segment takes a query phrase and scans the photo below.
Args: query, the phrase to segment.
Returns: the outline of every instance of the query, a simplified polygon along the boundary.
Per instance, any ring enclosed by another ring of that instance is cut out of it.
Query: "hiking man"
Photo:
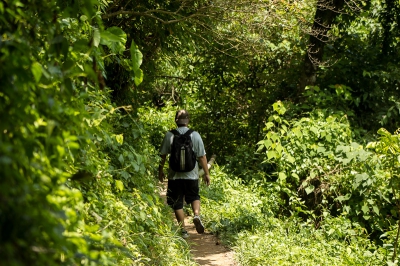
[[[197,232],[200,234],[204,232],[204,227],[200,218],[200,205],[199,184],[198,161],[204,170],[204,174],[203,179],[207,186],[210,184],[210,177],[208,169],[205,148],[201,136],[195,131],[188,129],[189,117],[189,113],[185,110],[177,110],[175,117],[175,121],[178,127],[174,132],[168,131],[165,136],[160,149],[161,159],[159,167],[159,179],[162,183],[164,181],[165,175],[163,170],[167,155],[168,153],[172,158],[171,151],[175,149],[174,143],[179,135],[182,136],[183,134],[190,135],[190,139],[192,144],[192,149],[195,155],[196,160],[193,161],[194,169],[187,172],[187,168],[181,171],[173,171],[171,165],[171,157],[170,160],[170,165],[168,175],[167,202],[173,209],[177,220],[182,229],[182,237],[186,238],[189,236],[187,232],[184,228],[184,221],[183,200],[191,204],[194,216],[193,221]]]

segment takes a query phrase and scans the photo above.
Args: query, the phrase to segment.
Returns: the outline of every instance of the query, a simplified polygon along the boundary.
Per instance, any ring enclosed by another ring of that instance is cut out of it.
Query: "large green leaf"
[[[305,190],[307,194],[307,195],[313,192],[315,188],[313,185],[309,185],[309,186],[305,188]]]
[[[142,65],[142,60],[143,56],[138,47],[132,39],[131,47],[130,48],[132,64],[132,68],[134,73],[134,81],[136,86],[140,85],[143,80],[143,72],[140,68],[141,63]]]
[[[36,62],[34,62],[31,67],[31,70],[36,82],[40,82],[39,81],[42,75],[42,67],[40,63]]]
[[[120,28],[118,27],[111,27],[106,30],[101,32],[100,37],[101,35],[101,39],[100,43],[109,47],[112,52],[116,54],[122,54],[123,51],[125,51],[125,46],[127,39],[126,33]]]
[[[119,189],[121,191],[125,190],[124,189],[124,186],[122,181],[118,180],[115,180],[115,184],[118,190]]]
[[[143,56],[138,47],[132,39],[131,47],[130,48],[132,64],[133,70],[136,71],[139,69],[141,64],[142,64],[142,60]]]
[[[134,71],[135,75],[134,80],[136,86],[140,85],[142,83],[143,79],[143,71],[141,69],[137,69],[139,70]]]
[[[101,35],[99,29],[95,28],[93,31],[93,45],[94,47],[98,47],[99,44],[101,39]]]
[[[368,214],[369,212],[369,208],[365,203],[362,207],[362,210],[364,214]]]

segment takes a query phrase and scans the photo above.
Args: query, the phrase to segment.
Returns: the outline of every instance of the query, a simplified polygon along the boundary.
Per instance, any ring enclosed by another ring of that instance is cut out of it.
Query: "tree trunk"
[[[317,5],[317,9],[315,15],[311,33],[310,35],[308,49],[304,61],[303,73],[302,74],[299,81],[299,85],[297,97],[300,97],[306,86],[311,86],[315,85],[318,69],[323,60],[324,47],[329,40],[328,32],[331,28],[331,26],[335,19],[339,15],[339,11],[344,7],[344,0],[318,0]]]

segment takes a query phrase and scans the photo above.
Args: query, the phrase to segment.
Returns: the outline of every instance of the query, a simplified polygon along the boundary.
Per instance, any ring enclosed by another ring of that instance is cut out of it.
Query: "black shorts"
[[[199,189],[199,180],[177,179],[175,180],[168,180],[167,198],[167,202],[169,206],[171,206],[174,210],[178,210],[183,208],[183,199],[185,198],[186,203],[191,203],[196,200],[200,200]]]

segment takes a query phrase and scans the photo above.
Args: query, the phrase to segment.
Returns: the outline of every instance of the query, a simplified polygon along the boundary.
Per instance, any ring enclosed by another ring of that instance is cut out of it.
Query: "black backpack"
[[[171,169],[175,172],[189,172],[193,170],[196,164],[196,156],[193,150],[193,144],[190,135],[194,130],[189,129],[185,134],[181,134],[176,130],[170,130],[174,134],[173,141],[171,147],[171,152],[169,160],[169,165]]]

